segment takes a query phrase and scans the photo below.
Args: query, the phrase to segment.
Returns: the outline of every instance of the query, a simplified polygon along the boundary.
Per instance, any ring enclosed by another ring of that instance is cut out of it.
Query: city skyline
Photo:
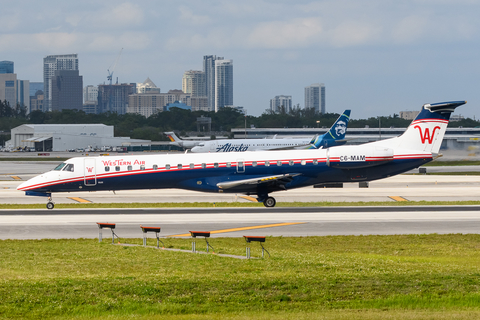
[[[106,0],[99,3],[87,0],[81,3],[24,0],[3,6],[0,14],[4,27],[1,35],[0,60],[14,61],[17,78],[36,82],[41,81],[43,70],[42,59],[49,55],[78,53],[80,71],[85,86],[107,83],[108,69],[115,61],[120,49],[124,48],[113,75],[121,83],[141,83],[148,77],[163,91],[182,88],[182,74],[188,70],[202,70],[202,56],[213,54],[235,61],[234,90],[234,104],[245,108],[249,114],[258,116],[268,108],[270,99],[278,95],[291,95],[294,104],[303,105],[304,88],[313,83],[325,83],[328,88],[327,111],[340,113],[346,108],[352,108],[352,118],[362,118],[397,114],[401,111],[419,111],[421,104],[464,99],[469,103],[460,111],[463,116],[479,118],[480,94],[477,89],[480,37],[480,23],[475,14],[480,8],[480,2],[443,0],[439,2],[407,0],[402,2],[371,0],[361,3],[351,0],[329,1],[289,1],[247,0],[241,3],[230,1],[217,2],[207,1],[200,3],[195,1],[159,2],[147,0],[140,5],[132,1],[119,2]]]

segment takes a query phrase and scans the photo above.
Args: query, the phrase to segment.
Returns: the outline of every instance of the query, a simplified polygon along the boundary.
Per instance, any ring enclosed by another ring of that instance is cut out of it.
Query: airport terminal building
[[[13,149],[20,147],[23,148],[33,148],[37,151],[63,151],[80,148],[85,148],[88,146],[100,148],[104,146],[110,146],[114,147],[125,146],[129,146],[133,144],[151,144],[150,140],[131,139],[128,137],[114,137],[114,127],[101,124],[25,124],[11,129],[11,140],[6,142],[6,146]]]

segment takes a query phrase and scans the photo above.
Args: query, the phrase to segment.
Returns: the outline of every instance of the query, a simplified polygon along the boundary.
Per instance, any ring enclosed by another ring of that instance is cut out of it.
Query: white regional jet
[[[451,114],[456,108],[466,103],[464,100],[423,105],[420,113],[402,135],[392,138],[358,145],[308,150],[266,151],[236,153],[223,153],[148,155],[85,157],[72,158],[59,165],[53,170],[35,177],[19,185],[17,189],[26,192],[26,195],[45,196],[49,199],[47,208],[52,209],[51,194],[57,192],[79,192],[103,190],[119,190],[176,188],[208,192],[240,193],[257,196],[258,201],[269,207],[275,206],[276,200],[268,194],[273,192],[308,186],[321,183],[333,183],[377,180],[399,174],[420,166],[431,161],[439,151]]]
[[[247,151],[270,150],[293,149],[315,149],[345,144],[347,140],[344,140],[350,116],[350,110],[345,110],[331,127],[328,132],[322,135],[311,138],[306,138],[260,139],[245,139],[213,140],[202,142],[191,149],[191,152],[197,153],[214,152],[240,152]]]
[[[198,145],[204,141],[200,140],[181,140],[173,131],[171,132],[164,132],[165,135],[169,138],[171,142],[170,143],[171,145],[175,145],[181,147],[181,148],[190,149]]]

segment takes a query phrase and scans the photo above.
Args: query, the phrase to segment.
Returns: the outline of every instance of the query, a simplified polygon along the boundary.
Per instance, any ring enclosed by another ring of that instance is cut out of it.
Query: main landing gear
[[[53,202],[51,197],[48,197],[48,202],[46,206],[48,210],[49,209],[50,210],[54,208],[54,202]]]
[[[263,203],[266,208],[267,207],[274,207],[276,203],[276,200],[272,197],[268,197],[263,200]]]

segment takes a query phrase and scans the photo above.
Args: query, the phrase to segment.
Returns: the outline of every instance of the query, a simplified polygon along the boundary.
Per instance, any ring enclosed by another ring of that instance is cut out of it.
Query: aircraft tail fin
[[[172,131],[173,132],[164,132],[165,136],[166,134],[168,138],[169,138],[171,142],[178,142],[182,140],[177,137],[179,136],[175,136],[177,135]]]
[[[450,102],[446,102],[423,105],[420,112],[403,134],[395,138],[389,139],[389,146],[395,145],[401,148],[412,150],[416,150],[435,154],[439,152],[451,114],[456,108],[466,103],[466,101],[454,101]],[[385,140],[378,142],[384,142]]]
[[[312,148],[328,148],[328,147],[341,145],[346,143],[345,136],[350,118],[350,112],[352,111],[347,109],[342,113],[329,130],[326,134],[314,137],[310,143],[312,146]]]

